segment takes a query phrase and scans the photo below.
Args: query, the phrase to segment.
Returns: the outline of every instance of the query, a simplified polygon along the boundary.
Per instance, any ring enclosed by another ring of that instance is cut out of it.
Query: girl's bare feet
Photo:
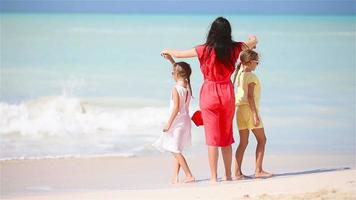
[[[191,177],[187,177],[184,181],[184,183],[191,183],[195,182],[195,179],[192,175]]]
[[[273,174],[265,171],[260,171],[262,172],[256,172],[255,174],[255,178],[268,178],[273,176]]]
[[[246,176],[242,174],[235,176],[234,180],[245,180],[246,178]]]
[[[224,176],[223,181],[232,181],[233,180],[231,176],[229,177],[225,177]]]
[[[242,180],[246,179],[246,176],[240,171],[242,170],[238,170],[235,174],[234,180]]]
[[[178,184],[179,182],[179,181],[178,177],[173,177],[171,181],[171,184]]]
[[[214,184],[218,183],[218,179],[216,178],[211,178],[210,181],[213,185]]]

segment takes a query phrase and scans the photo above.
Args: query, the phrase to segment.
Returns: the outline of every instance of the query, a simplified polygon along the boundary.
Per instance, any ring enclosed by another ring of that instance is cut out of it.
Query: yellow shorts
[[[237,125],[239,130],[243,130],[247,129],[251,130],[252,129],[263,128],[263,123],[261,118],[259,114],[260,122],[259,126],[256,127],[254,124],[254,120],[252,112],[248,104],[245,105],[241,105],[237,106],[236,115]]]

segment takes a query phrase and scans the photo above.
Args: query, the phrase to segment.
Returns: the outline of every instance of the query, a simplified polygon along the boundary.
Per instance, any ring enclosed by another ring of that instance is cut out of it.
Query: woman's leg
[[[218,147],[214,146],[208,146],[208,152],[209,162],[211,173],[211,182],[217,182],[217,170],[218,154]]]
[[[257,129],[253,129],[252,132],[253,132],[255,136],[257,141],[256,154],[256,164],[255,177],[257,178],[261,178],[268,177],[272,176],[272,174],[264,171],[262,165],[263,165],[263,161],[265,149],[266,140],[267,140],[265,135],[264,128],[259,128]]]
[[[185,183],[186,182],[191,182],[195,180],[192,174],[186,161],[184,157],[181,153],[174,153],[174,155],[180,166],[181,167],[182,167],[185,173],[186,177]]]
[[[231,176],[231,172],[232,156],[232,148],[230,144],[229,146],[223,147],[221,148],[222,154],[223,159],[225,168],[225,180],[230,181],[228,180],[232,180]]]
[[[240,138],[239,146],[237,148],[235,156],[236,160],[235,165],[235,176],[237,179],[241,179],[243,178],[243,174],[241,169],[244,153],[247,146],[248,145],[249,131],[250,130],[247,129],[243,130],[239,130],[239,134]]]

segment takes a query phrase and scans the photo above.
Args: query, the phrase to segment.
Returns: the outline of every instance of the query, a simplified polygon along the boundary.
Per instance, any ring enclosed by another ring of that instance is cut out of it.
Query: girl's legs
[[[208,146],[208,152],[209,162],[211,173],[211,182],[217,182],[217,170],[218,154],[218,147],[214,146]]]
[[[177,159],[175,157],[174,162],[174,170],[172,179],[171,183],[173,184],[177,184],[179,181],[179,177],[180,165]]]
[[[247,129],[243,130],[239,130],[240,142],[238,147],[236,151],[235,158],[236,158],[235,167],[235,177],[238,179],[243,179],[244,177],[244,176],[241,169],[242,163],[243,158],[245,150],[248,144],[249,132],[249,130]]]
[[[262,178],[271,177],[272,175],[272,174],[265,171],[264,172],[262,166],[265,149],[266,140],[267,140],[265,135],[264,128],[260,128],[256,129],[253,129],[252,132],[253,132],[255,136],[257,141],[256,154],[256,164],[255,177],[258,178]]]
[[[182,167],[185,173],[186,177],[185,181],[183,182],[191,182],[195,181],[195,179],[192,174],[186,161],[184,157],[181,153],[174,153],[174,155],[176,159],[180,166],[181,167]]]
[[[232,180],[231,175],[231,171],[232,155],[232,149],[230,144],[229,146],[223,147],[221,149],[224,163],[225,169],[225,180],[229,181]]]

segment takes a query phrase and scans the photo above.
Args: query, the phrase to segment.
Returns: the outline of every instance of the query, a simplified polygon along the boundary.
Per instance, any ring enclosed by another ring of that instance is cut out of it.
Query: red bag
[[[203,124],[203,120],[201,114],[201,112],[202,111],[198,110],[192,115],[191,119],[194,123],[196,126],[202,126]]]

